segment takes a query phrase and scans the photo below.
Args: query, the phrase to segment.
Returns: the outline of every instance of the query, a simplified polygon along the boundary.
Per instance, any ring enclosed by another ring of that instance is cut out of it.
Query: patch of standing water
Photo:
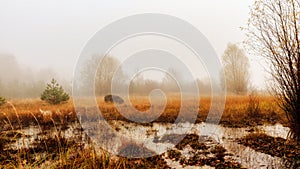
[[[190,132],[186,133],[182,132],[185,131],[177,127],[178,130],[170,130],[174,124],[162,124],[156,123],[152,126],[143,126],[134,124],[126,123],[121,122],[122,126],[119,132],[132,138],[136,140],[140,140],[141,138],[152,137],[161,137],[167,134],[194,134],[201,135],[200,131],[204,129],[205,127],[215,129],[205,134],[207,134],[222,145],[225,149],[234,155],[233,158],[243,166],[250,168],[285,168],[284,161],[280,158],[271,156],[263,153],[257,152],[250,148],[236,143],[235,140],[244,136],[250,133],[250,128],[230,128],[217,125],[204,123],[194,124],[184,123],[179,125],[184,128],[191,128]],[[275,125],[270,125],[256,126],[257,130],[273,137],[279,137],[286,138],[290,128],[284,127],[280,124]],[[170,159],[165,160],[172,166],[176,168],[180,167],[179,162],[171,162]],[[151,136],[148,135],[146,136],[147,131],[158,131]],[[155,150],[151,144],[145,144],[145,146],[151,150]],[[189,155],[187,153],[182,155]],[[127,135],[129,131],[130,135]]]
[[[250,133],[250,128],[230,128],[206,123],[192,124],[188,123],[168,124],[155,123],[151,126],[146,126],[120,121],[111,121],[110,123],[112,128],[119,134],[124,136],[135,142],[142,143],[144,147],[159,154],[173,148],[176,145],[172,142],[155,142],[155,140],[161,140],[164,136],[188,134],[193,134],[200,135],[202,131],[205,127],[215,129],[205,134],[210,134],[210,138],[221,144],[229,153],[233,154],[232,158],[243,166],[250,168],[285,168],[283,160],[281,158],[273,157],[264,153],[260,153],[248,147],[236,143],[235,140],[244,136]],[[75,139],[88,145],[84,132],[80,131],[80,125],[71,124],[66,130],[59,131],[53,129],[47,130],[44,136],[38,127],[34,126],[27,128],[22,131],[27,137],[21,138],[15,143],[10,144],[10,148],[17,149],[30,147],[37,138],[42,137],[52,137],[60,132],[61,136],[70,139]],[[275,125],[267,125],[255,127],[254,131],[257,130],[271,136],[286,138],[290,129],[279,124]],[[173,168],[178,168],[183,167],[179,162],[170,159],[169,160],[165,154],[164,157],[169,166]],[[118,150],[122,143],[115,144],[114,151]],[[186,166],[183,168],[195,168],[195,166]],[[188,155],[188,152],[183,152],[183,156]],[[201,168],[211,168],[206,165]],[[204,139],[203,144],[208,144]]]
[[[262,130],[262,132],[270,136],[275,137],[280,137],[286,139],[288,136],[290,129],[287,127],[285,127],[281,124],[276,124],[274,125],[269,125],[257,126],[258,129]]]
[[[37,136],[37,132],[38,134],[39,132],[40,131],[38,127],[31,127],[26,129],[25,129],[20,132],[24,135],[21,138],[16,140],[16,142],[10,144],[8,148],[16,150],[18,149],[25,148],[30,148],[32,143],[34,142]]]
[[[41,129],[40,127],[36,126],[31,126],[27,128],[22,129],[22,131],[19,131],[25,136],[23,136],[12,143],[7,146],[7,149],[11,149],[15,150],[23,148],[34,148],[34,142],[35,142],[41,139],[54,138],[57,136],[70,140],[76,140],[76,142],[85,144],[85,147],[88,143],[88,139],[86,135],[81,130],[81,126],[77,123],[78,124],[69,125],[64,130],[59,127],[55,128],[45,129]]]

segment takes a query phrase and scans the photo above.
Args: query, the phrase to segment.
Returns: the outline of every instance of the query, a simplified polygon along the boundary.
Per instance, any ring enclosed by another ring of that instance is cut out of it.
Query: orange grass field
[[[251,100],[250,96],[227,96],[226,99],[225,108],[221,119],[220,124],[232,127],[253,126],[266,123],[273,124],[277,122],[285,125],[288,123],[284,112],[282,112],[276,104],[274,97],[268,96],[257,96]],[[33,125],[44,122],[44,120],[40,110],[48,110],[52,111],[53,115],[52,117],[55,122],[59,124],[67,123],[76,121],[77,119],[72,99],[66,103],[55,105],[51,105],[38,99],[20,99],[18,100],[10,100],[4,105],[0,107],[0,125],[3,126],[2,130],[7,130],[24,126]],[[173,96],[168,97],[166,106],[162,114],[155,114],[158,118],[153,121],[166,123],[169,122],[174,122],[178,115],[181,105],[180,97]],[[154,114],[155,110],[149,111],[151,105],[147,97],[136,96],[130,99],[132,104],[137,110],[142,111],[141,113],[135,110],[128,109],[128,101],[121,105],[120,104],[121,110],[128,110],[127,113],[133,116],[137,116],[143,112],[142,116]],[[106,120],[128,120],[119,113],[113,103],[105,103],[102,97],[98,97],[97,102],[102,114]],[[201,122],[205,121],[210,108],[211,98],[207,96],[202,96],[199,103],[198,116],[196,122]],[[184,109],[184,113],[191,113],[188,109]],[[256,107],[256,109],[249,109],[251,105]],[[185,105],[186,108],[194,106],[192,105]]]

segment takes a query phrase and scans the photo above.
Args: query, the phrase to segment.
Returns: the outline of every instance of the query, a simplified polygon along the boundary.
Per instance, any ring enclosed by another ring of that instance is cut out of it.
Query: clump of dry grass
[[[108,169],[121,168],[124,159],[120,160],[114,160],[111,155],[105,152],[97,153],[92,145],[84,149],[81,145],[77,145],[75,142],[71,142],[63,138],[53,140],[49,138],[50,139],[43,140],[47,145],[47,149],[44,144],[40,144],[37,148],[23,149],[18,150],[14,151],[13,150],[1,152],[1,159],[0,166],[4,168],[52,168],[56,168],[60,169],[67,168],[73,169],[82,168]]]
[[[53,138],[45,138],[36,143],[35,148],[24,148],[17,150],[5,150],[0,152],[0,168],[26,168],[30,169],[39,168],[55,168],[61,169],[68,168],[72,169],[83,168],[106,169],[111,169],[142,168],[168,168],[166,163],[161,156],[157,156],[141,159],[129,159],[124,157],[120,157],[114,156],[102,150],[99,153],[91,143],[86,147],[81,144],[79,144],[75,141],[71,141],[65,138],[58,135],[57,137]],[[0,135],[0,142],[2,137]]]
[[[52,105],[41,101],[37,99],[25,99],[23,100],[10,100],[8,104],[3,105],[0,109],[0,125],[3,126],[1,130],[9,130],[13,128],[17,129],[21,129],[22,126],[25,127],[32,125],[53,125],[53,120],[57,124],[65,123],[69,122],[73,122],[76,120],[76,116],[72,101],[66,104],[56,105]],[[46,112],[52,112],[48,114],[43,113],[43,109],[45,113]],[[62,118],[66,119],[66,121],[63,121]]]

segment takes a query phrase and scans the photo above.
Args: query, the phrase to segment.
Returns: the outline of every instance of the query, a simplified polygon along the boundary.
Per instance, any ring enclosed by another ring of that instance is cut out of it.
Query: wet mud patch
[[[167,143],[176,144],[180,142],[185,136],[184,134],[167,134],[169,135],[165,135],[160,139],[157,137],[154,138],[153,142],[156,143]]]
[[[161,155],[159,155],[155,156],[146,158],[136,158],[128,159],[122,158],[118,160],[123,161],[124,161],[122,168],[140,169],[147,168],[155,168],[166,169],[170,169],[172,168],[168,166],[166,162],[162,157]]]
[[[142,145],[132,142],[131,143],[123,144],[119,151],[119,155],[123,157],[135,158],[140,157],[148,157],[157,155],[156,153],[148,149]]]
[[[166,154],[166,159],[169,159],[173,161],[178,161],[181,167],[192,166],[202,167],[205,166],[209,166],[217,168],[242,168],[242,166],[233,158],[232,154],[228,153],[226,149],[220,144],[211,138],[204,139],[195,134],[188,134],[180,143],[176,145],[174,149],[169,150]]]
[[[282,158],[285,162],[286,163],[286,167],[291,168],[300,168],[300,144],[294,141],[293,141],[278,137],[274,137],[261,133],[252,133],[239,139],[236,139],[238,143],[251,148],[259,152]]]

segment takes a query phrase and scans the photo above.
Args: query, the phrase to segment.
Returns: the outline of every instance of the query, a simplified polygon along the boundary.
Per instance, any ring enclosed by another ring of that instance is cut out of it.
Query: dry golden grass
[[[224,111],[222,117],[222,123],[224,124],[242,126],[247,125],[245,126],[267,123],[281,123],[285,125],[287,125],[287,119],[285,114],[278,106],[274,97],[270,96],[259,95],[261,96],[256,96],[256,100],[258,104],[259,112],[249,112],[248,108],[251,101],[249,96],[227,96],[226,98],[226,102]]]
[[[51,105],[37,99],[28,99],[24,100],[9,100],[9,102],[0,107],[0,121],[1,125],[6,124],[6,126],[10,123],[16,126],[20,123],[24,126],[36,123],[37,120],[43,122],[42,115],[40,110],[49,110],[53,112],[53,120],[59,123],[71,122],[76,120],[76,114],[72,100],[67,103],[56,105]],[[274,98],[270,96],[257,96],[256,100],[259,104],[259,112],[253,115],[248,112],[249,100],[249,96],[227,96],[226,99],[225,109],[222,115],[221,124],[235,127],[260,124],[265,123],[277,123],[287,124],[286,116],[279,108],[276,104]],[[125,103],[119,106],[122,113],[126,113],[127,117],[147,117],[151,118],[158,117],[154,122],[174,122],[176,119],[180,110],[181,104],[180,97],[175,96],[168,97],[167,104],[162,114],[158,111],[163,107],[157,106],[150,109],[151,105],[147,97],[135,96],[129,99],[136,110],[130,109],[130,104],[127,99]],[[108,120],[127,120],[118,111],[118,110],[113,103],[105,103],[102,96],[97,99],[98,106],[103,116]],[[197,122],[205,121],[211,105],[211,98],[204,96],[200,98]],[[183,110],[184,113],[192,113],[194,101],[186,101]],[[21,121],[18,121],[18,116]]]

